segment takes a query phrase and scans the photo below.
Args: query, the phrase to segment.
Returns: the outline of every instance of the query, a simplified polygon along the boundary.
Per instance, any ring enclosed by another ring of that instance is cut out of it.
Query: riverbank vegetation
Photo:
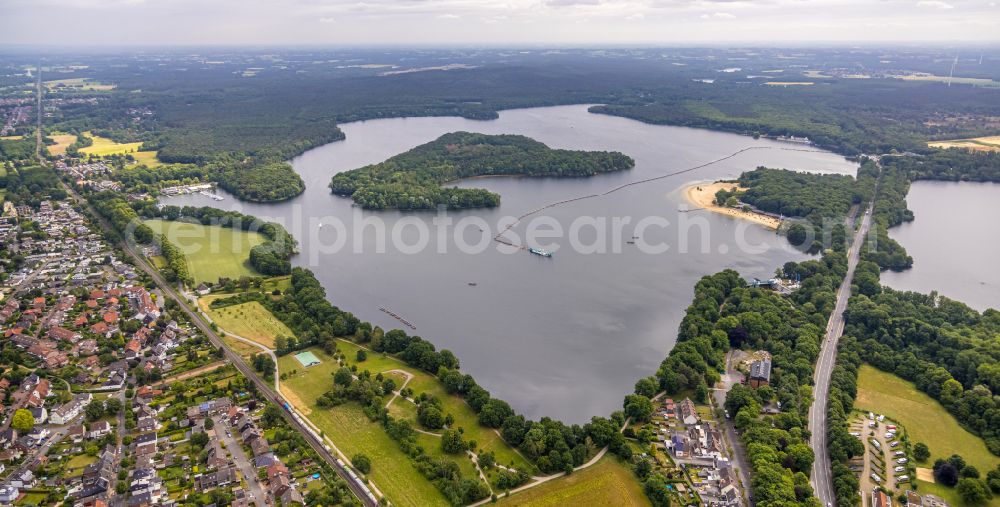
[[[500,196],[482,189],[442,188],[442,184],[460,179],[481,176],[581,177],[631,168],[635,163],[632,159],[618,152],[592,152],[552,149],[537,141],[518,135],[490,135],[465,132],[454,132],[378,163],[335,175],[329,185],[334,194],[350,197],[362,207],[370,209],[435,209],[439,206],[455,209],[498,206]]]

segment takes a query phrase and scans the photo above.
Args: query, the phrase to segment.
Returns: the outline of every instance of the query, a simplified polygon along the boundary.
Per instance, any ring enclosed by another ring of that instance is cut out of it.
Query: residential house
[[[686,425],[692,425],[697,423],[700,419],[693,401],[690,398],[686,398],[678,404],[678,419],[682,421]]]
[[[771,364],[770,359],[761,359],[751,363],[749,379],[749,385],[754,388],[770,384]]]

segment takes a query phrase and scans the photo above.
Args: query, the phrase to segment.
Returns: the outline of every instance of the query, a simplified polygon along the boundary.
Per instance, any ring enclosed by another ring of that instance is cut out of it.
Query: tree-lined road
[[[837,293],[835,308],[830,316],[814,374],[813,402],[808,413],[808,427],[810,431],[810,445],[815,454],[812,469],[812,484],[816,496],[824,506],[833,505],[836,500],[832,486],[832,474],[827,449],[827,410],[830,382],[836,359],[838,342],[844,330],[844,319],[843,315],[850,297],[853,278],[860,257],[860,253],[871,224],[874,207],[874,201],[869,205],[848,251],[848,270]]]

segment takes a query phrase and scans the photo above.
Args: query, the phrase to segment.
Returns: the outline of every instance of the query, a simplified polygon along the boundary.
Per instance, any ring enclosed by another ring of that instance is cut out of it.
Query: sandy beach
[[[771,229],[777,229],[780,225],[781,221],[776,218],[766,215],[717,205],[713,202],[717,191],[724,189],[729,189],[739,186],[735,183],[716,182],[712,183],[704,182],[690,185],[684,189],[684,194],[687,200],[696,208],[703,209],[737,218],[751,221]]]

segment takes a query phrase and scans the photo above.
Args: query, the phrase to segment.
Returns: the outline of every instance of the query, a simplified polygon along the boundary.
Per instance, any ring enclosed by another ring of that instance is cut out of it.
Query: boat
[[[628,239],[627,244],[634,245],[636,242],[633,240],[629,240]]]
[[[468,285],[471,286],[477,286],[477,283],[475,282],[468,282]]]
[[[541,249],[535,248],[534,249],[533,247],[528,249],[529,252],[533,254],[545,257],[552,257],[552,253]]]

